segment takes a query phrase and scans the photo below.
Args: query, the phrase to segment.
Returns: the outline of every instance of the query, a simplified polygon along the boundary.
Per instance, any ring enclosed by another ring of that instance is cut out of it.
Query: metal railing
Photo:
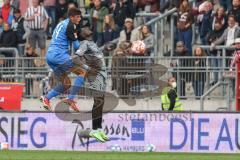
[[[136,17],[143,17],[147,18],[148,17],[152,17],[152,19],[147,22],[146,25],[152,26],[153,31],[154,35],[154,50],[155,56],[159,57],[165,55],[163,54],[169,51],[170,51],[172,57],[174,50],[175,43],[174,41],[175,37],[174,33],[175,34],[174,30],[176,27],[174,23],[174,19],[176,16],[177,8],[173,8],[163,13],[150,13],[142,12],[136,13]],[[170,26],[168,27],[165,22],[166,22],[167,17],[170,17]],[[170,32],[170,39],[169,39],[165,35],[166,32]],[[189,2],[195,5],[196,0],[190,0]],[[116,43],[118,42],[118,38],[114,40],[113,39],[112,43]],[[86,18],[90,18],[88,17],[91,15],[87,14],[85,16]],[[139,26],[134,29],[137,30],[141,27]],[[167,42],[169,40],[170,44]],[[170,48],[167,46],[170,45]]]
[[[144,17],[148,15],[150,17],[154,17],[154,18],[147,22],[146,25],[151,26],[153,26],[154,30],[153,29],[154,35],[154,43],[155,41],[154,48],[154,52],[157,57],[163,56],[163,53],[167,51],[164,50],[164,36],[165,28],[164,23],[165,19],[169,16],[171,16],[171,21],[170,25],[171,37],[170,35],[171,40],[170,40],[171,42],[174,41],[174,15],[172,14],[176,13],[177,9],[178,8],[172,8],[172,9],[162,14],[160,13],[140,13],[136,14],[139,16],[143,16]],[[174,49],[174,43],[172,43],[171,45],[170,52],[171,50],[171,55],[173,55]],[[118,38],[114,40],[113,39],[112,43],[118,43]],[[140,26],[139,26],[134,29],[135,30],[139,30],[140,28]],[[159,25],[159,21],[160,23],[160,28]],[[160,38],[160,43],[159,41]],[[159,33],[160,31],[160,35]]]
[[[232,99],[235,99],[235,90],[236,83],[235,78],[236,80],[236,75],[235,71],[230,71],[230,65],[232,57],[233,53],[234,54],[235,49],[234,47],[220,46],[215,46],[214,48],[210,46],[198,46],[208,51],[210,54],[214,51],[218,51],[218,58],[220,53],[221,55],[221,60],[218,60],[221,64],[222,67],[220,71],[218,71],[224,73],[219,75],[221,75],[218,82],[210,87],[208,87],[208,90],[201,96],[200,103],[200,107],[202,112],[204,109],[204,102],[207,96],[209,96],[209,94],[215,91],[218,87],[223,86],[222,88],[222,92],[225,92],[227,95],[227,106],[219,109],[224,109],[229,111],[233,108],[231,108]],[[230,88],[232,88],[232,92],[231,90]],[[216,61],[216,58],[215,60],[212,61]]]
[[[160,13],[154,13],[142,12],[138,12],[138,14],[137,12],[135,16],[138,17],[156,17],[160,15]],[[90,18],[90,14],[84,14],[84,16],[82,17],[86,18]],[[111,16],[114,14],[110,14]]]
[[[174,21],[173,12],[174,14],[177,10],[177,8],[174,8],[170,10],[153,19],[146,23],[146,25],[154,25],[154,43],[155,41],[154,50],[155,53],[157,56],[162,56],[164,52],[164,19],[169,16],[171,16],[171,22],[170,26],[171,34],[171,41],[174,40]],[[158,23],[160,20],[160,36],[158,33],[159,29],[158,27]],[[173,53],[174,48],[174,44],[172,45],[171,46],[171,50]],[[158,43],[158,41],[160,38],[160,43]],[[160,53],[158,54],[156,54],[156,53]]]
[[[17,60],[19,57],[19,53],[17,49],[15,48],[8,47],[10,48],[2,47],[0,47],[0,55],[3,51],[4,52],[7,54],[12,54],[13,58],[9,58],[8,65],[7,63],[8,67],[8,72],[13,72],[15,74],[14,77],[17,77],[18,67],[18,60]],[[15,78],[14,81],[17,82],[18,80],[19,79]],[[13,67],[11,66],[16,66],[14,67],[9,69],[9,67]]]
[[[107,91],[110,92],[114,89],[119,96],[127,98],[130,97],[145,98],[147,97],[152,98],[158,96],[160,96],[162,88],[166,86],[167,79],[173,76],[177,79],[178,89],[178,93],[181,98],[197,98],[203,100],[207,97],[219,99],[228,97],[232,98],[226,90],[220,87],[225,87],[229,80],[225,75],[229,70],[229,66],[223,66],[221,62],[217,67],[212,65],[214,60],[219,62],[230,61],[231,57],[227,58],[219,57],[203,57],[201,58],[191,57],[136,57],[129,56],[122,57],[115,56],[106,58],[106,61],[109,60],[108,66],[106,67],[107,75]],[[1,66],[0,75],[1,81],[13,82],[16,78],[20,82],[25,82],[25,97],[32,97],[32,98],[40,96],[43,92],[57,84],[54,75],[50,74],[48,67],[43,66],[39,66],[38,61],[44,60],[39,58],[26,58],[20,57],[14,59],[19,62],[13,65],[15,66],[9,66],[0,64]],[[203,61],[203,66],[196,67],[195,62],[197,59]],[[5,58],[0,60],[6,62],[13,59]],[[203,81],[203,84],[195,84],[196,81]],[[45,86],[41,83],[43,79],[46,83]],[[70,75],[73,80],[76,75]],[[214,93],[210,95],[210,93],[214,88]],[[210,84],[215,81],[217,84]],[[40,86],[44,87],[46,88],[40,88]],[[146,96],[146,91],[148,91]]]

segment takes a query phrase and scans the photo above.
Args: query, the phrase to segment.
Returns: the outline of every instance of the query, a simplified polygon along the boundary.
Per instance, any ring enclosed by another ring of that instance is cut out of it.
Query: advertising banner
[[[9,110],[20,111],[21,109],[21,101],[23,92],[24,84],[18,83],[0,83],[0,108],[4,110]]]
[[[103,129],[109,137],[111,141],[104,143],[100,143],[90,137],[89,142],[89,151],[111,151],[113,146],[118,146],[119,150],[124,151],[129,151],[139,152],[146,151],[147,146],[152,145],[157,152],[199,152],[222,153],[234,153],[239,152],[240,147],[239,124],[240,114],[194,113],[113,113],[104,114],[103,125]],[[23,150],[64,150],[87,151],[87,140],[78,136],[78,132],[83,129],[91,128],[91,120],[83,121],[76,119],[71,119],[71,113],[0,113],[0,142],[8,142],[10,149]],[[91,114],[86,114],[86,116],[91,116]],[[65,120],[61,119],[63,116]]]

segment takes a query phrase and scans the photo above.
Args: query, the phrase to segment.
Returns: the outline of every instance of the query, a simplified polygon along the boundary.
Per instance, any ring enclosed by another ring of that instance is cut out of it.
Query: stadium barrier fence
[[[215,98],[224,98],[229,95],[231,99],[234,97],[234,89],[235,84],[233,83],[236,75],[235,72],[230,72],[229,64],[232,58],[228,57],[223,58],[222,56],[210,57],[211,56],[198,58],[203,64],[197,67],[196,57],[140,57],[126,56],[124,57],[114,56],[112,57],[105,58],[107,75],[107,92],[114,90],[121,96],[127,98],[131,96],[141,98],[149,97],[152,98],[160,95],[162,88],[166,86],[167,79],[172,76],[176,78],[178,86],[177,91],[181,98],[200,98],[219,82],[224,82],[223,86],[219,86],[215,88],[214,92],[204,97]],[[45,60],[38,57],[34,58],[17,57],[15,58],[0,58],[1,63],[0,76],[1,81],[8,82],[25,82],[25,87],[24,96],[33,98],[47,92],[47,90],[56,84],[56,81],[50,69],[46,66],[41,66],[41,61]],[[225,83],[231,81],[232,92],[226,94],[226,85]],[[70,74],[70,77],[74,79],[74,75]],[[149,91],[147,95],[141,93]],[[13,61],[17,63],[12,63]]]

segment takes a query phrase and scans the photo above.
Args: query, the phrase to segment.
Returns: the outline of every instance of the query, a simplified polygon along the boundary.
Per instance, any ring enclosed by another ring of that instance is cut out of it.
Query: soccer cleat
[[[104,140],[105,141],[109,141],[109,139],[107,135],[106,135],[104,131],[100,130],[99,131],[101,136]]]
[[[102,136],[100,131],[98,130],[92,130],[89,134],[90,137],[93,138],[94,138],[98,141],[102,143],[106,142],[105,141]]]
[[[70,99],[66,99],[65,101],[64,99],[64,103],[70,106],[74,111],[79,112],[80,112],[80,111],[76,104],[78,102],[74,102],[76,101]]]
[[[47,111],[52,111],[50,104],[50,102],[46,97],[42,96],[41,95],[40,100],[43,104],[44,109]]]

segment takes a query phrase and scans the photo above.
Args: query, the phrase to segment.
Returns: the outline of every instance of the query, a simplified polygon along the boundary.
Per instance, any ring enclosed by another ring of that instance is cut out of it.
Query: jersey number
[[[55,37],[53,38],[57,39],[60,32],[63,26],[61,23],[56,27],[55,32]]]

